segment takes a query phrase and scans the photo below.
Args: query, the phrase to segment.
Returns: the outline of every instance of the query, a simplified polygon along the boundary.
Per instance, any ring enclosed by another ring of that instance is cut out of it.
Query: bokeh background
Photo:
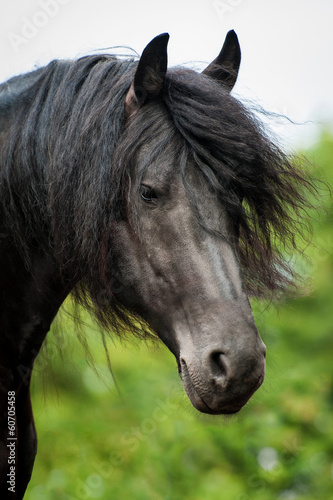
[[[306,251],[307,258],[297,259],[296,264],[309,283],[308,294],[277,304],[252,301],[257,324],[268,349],[266,381],[239,416],[231,418],[201,416],[191,408],[178,377],[175,360],[164,346],[132,342],[125,344],[116,339],[109,341],[114,380],[109,373],[99,332],[86,314],[82,312],[83,325],[78,332],[70,316],[72,307],[69,299],[56,321],[36,365],[32,388],[33,403],[39,438],[39,448],[33,476],[25,498],[29,500],[124,500],[214,500],[333,499],[333,204],[326,189],[319,198],[325,210],[313,214],[313,241]],[[55,58],[76,57],[104,49],[125,53],[131,47],[140,53],[153,36],[165,31],[170,32],[169,65],[184,63],[200,70],[216,56],[229,29],[235,29],[240,39],[243,61],[234,94],[243,100],[253,102],[278,115],[286,115],[292,122],[272,115],[269,125],[286,149],[305,154],[313,165],[313,175],[333,186],[333,35],[332,31],[333,3],[329,0],[281,1],[247,0],[138,1],[76,0],[16,0],[2,5],[0,20],[0,81],[44,64]],[[93,360],[87,355],[86,339]]]

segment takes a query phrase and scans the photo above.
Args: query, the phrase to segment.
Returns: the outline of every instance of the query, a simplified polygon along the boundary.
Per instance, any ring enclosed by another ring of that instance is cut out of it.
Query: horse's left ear
[[[203,72],[205,74],[217,80],[226,86],[231,91],[235,84],[237,79],[241,58],[241,53],[238,38],[235,32],[231,29],[227,34],[224,44],[218,56]]]
[[[136,113],[140,106],[144,105],[148,101],[156,97],[162,92],[164,84],[165,76],[167,69],[167,46],[169,38],[168,32],[157,36],[147,45],[142,54],[132,83],[125,100],[125,114],[127,118]]]

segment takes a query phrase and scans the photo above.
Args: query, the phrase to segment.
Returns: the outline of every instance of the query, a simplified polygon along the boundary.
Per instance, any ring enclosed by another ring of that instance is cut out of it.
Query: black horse
[[[48,66],[10,80],[0,87],[0,402],[0,498],[22,499],[31,475],[36,451],[36,437],[29,391],[30,378],[34,362],[57,311],[68,294],[93,312],[105,331],[158,336],[175,355],[186,392],[195,408],[209,414],[231,414],[239,411],[264,380],[265,348],[256,328],[247,295],[262,295],[267,291],[280,290],[293,281],[293,273],[284,254],[285,245],[296,248],[297,216],[306,203],[307,182],[302,172],[266,135],[254,115],[229,94],[236,80],[240,63],[240,50],[236,33],[230,31],[219,55],[201,74],[184,68],[167,69],[167,34],[160,35],[149,43],[139,60],[121,60],[109,55],[92,55],[73,61],[53,61]]]

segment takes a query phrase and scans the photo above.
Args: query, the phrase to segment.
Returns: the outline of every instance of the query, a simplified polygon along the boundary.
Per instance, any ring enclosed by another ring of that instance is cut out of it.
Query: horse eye
[[[154,190],[150,187],[146,185],[142,184],[141,187],[140,194],[142,199],[146,202],[150,203],[157,199],[157,196]]]

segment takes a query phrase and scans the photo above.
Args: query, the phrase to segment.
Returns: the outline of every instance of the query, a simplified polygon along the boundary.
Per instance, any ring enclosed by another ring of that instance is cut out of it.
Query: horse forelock
[[[157,137],[151,149],[146,147],[138,183],[142,177],[142,171],[154,162],[157,155],[170,157],[170,144],[174,145],[177,157],[183,160],[171,159],[183,177],[186,185],[187,173],[187,164],[192,164],[218,194],[221,204],[227,210],[238,237],[238,252],[243,272],[245,289],[249,295],[265,295],[269,292],[280,291],[300,283],[300,278],[293,268],[290,254],[301,249],[302,240],[306,246],[309,237],[310,227],[302,218],[302,212],[311,206],[308,195],[316,191],[315,185],[311,181],[307,171],[308,164],[305,159],[286,154],[266,133],[259,117],[235,98],[221,85],[210,78],[187,69],[175,68],[167,73],[164,89],[160,101],[149,104],[142,109],[133,120],[121,146],[123,164],[128,164],[125,158],[134,158],[137,151],[152,143],[152,137]],[[192,196],[190,188],[187,192],[194,206],[198,202]]]

